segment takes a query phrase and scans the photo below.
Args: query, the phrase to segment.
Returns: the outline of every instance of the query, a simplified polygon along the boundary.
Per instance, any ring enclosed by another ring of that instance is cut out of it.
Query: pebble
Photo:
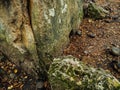
[[[43,84],[44,86],[43,82],[37,82],[36,87],[38,89],[39,89],[43,88]]]
[[[17,69],[14,69],[14,70],[15,75],[18,71]]]
[[[88,22],[91,23],[92,21],[92,19],[89,19]]]
[[[88,51],[84,51],[84,54],[88,54],[89,52]]]
[[[113,21],[114,20],[116,20],[120,17],[118,16],[112,16]]]
[[[115,56],[120,56],[120,48],[113,46],[111,49],[111,54]]]
[[[90,32],[90,33],[87,34],[87,36],[91,38],[95,38],[96,35],[95,34]]]
[[[15,74],[11,73],[10,75],[10,79],[11,77],[13,79],[15,76]]]
[[[12,90],[13,89],[13,85],[12,85],[8,87],[8,90]]]
[[[82,36],[80,35],[82,35],[82,31],[78,30],[76,31],[76,35]]]
[[[70,36],[75,35],[81,36],[82,35],[82,31],[77,29],[75,29],[70,32]]]

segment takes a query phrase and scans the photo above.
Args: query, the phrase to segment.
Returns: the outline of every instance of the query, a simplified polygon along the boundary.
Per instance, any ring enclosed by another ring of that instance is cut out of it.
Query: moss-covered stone
[[[109,73],[102,69],[97,69],[90,66],[87,66],[80,61],[76,58],[72,56],[63,56],[65,57],[55,58],[53,61],[52,65],[50,66],[49,73],[49,77],[52,88],[52,90],[120,90],[120,82],[113,76]]]
[[[44,72],[45,67],[43,67],[47,64],[50,64],[52,57],[61,54],[62,49],[66,46],[69,41],[69,34],[72,28],[78,28],[82,18],[82,0],[17,0],[13,1],[9,0],[1,0],[0,3],[0,50],[8,56],[9,56],[10,60],[19,66],[25,69],[25,71],[31,74],[36,75],[35,77],[37,77],[36,72],[42,71]]]
[[[96,4],[91,2],[92,3],[89,3],[87,8],[86,8],[84,12],[86,13],[84,14],[91,18],[98,19],[105,18],[108,13],[109,15],[109,12],[103,8],[97,5]]]
[[[82,18],[83,17],[83,13],[82,6],[83,5],[82,0],[41,0],[31,0],[31,14],[33,31],[35,35],[35,37],[37,44],[38,53],[42,61],[43,60],[44,60],[46,64],[50,64],[52,62],[52,58],[53,56],[57,56],[61,54],[61,52],[66,45],[68,44],[69,40],[69,34],[72,29],[78,29]]]
[[[37,54],[36,46],[33,34],[32,29],[30,25],[30,19],[29,17],[27,8],[28,8],[27,4],[28,2],[26,1],[22,2],[19,0],[12,1],[8,0],[1,0],[0,3],[0,36],[0,51],[5,54],[5,55],[9,57],[9,59],[17,65],[21,67],[26,71],[31,74],[34,75],[36,74],[33,69],[34,68],[39,64],[38,61],[39,60]]]

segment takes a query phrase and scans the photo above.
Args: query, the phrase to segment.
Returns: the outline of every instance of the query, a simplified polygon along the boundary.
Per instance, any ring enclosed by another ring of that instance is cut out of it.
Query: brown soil
[[[7,56],[5,55],[0,51],[0,90],[33,90],[41,86],[44,86],[39,90],[50,90],[50,87],[48,81],[44,80],[36,80],[35,77],[32,76],[28,74],[20,67],[19,67],[9,60]]]
[[[80,31],[82,31],[82,35],[81,36],[75,35],[70,36],[70,43],[66,49],[64,50],[64,54],[67,55],[72,55],[78,58],[82,61],[88,65],[90,65],[98,68],[102,68],[106,70],[111,72],[113,75],[119,79],[120,79],[120,72],[118,72],[115,70],[113,68],[110,63],[115,60],[118,61],[120,61],[120,56],[114,56],[110,54],[108,50],[113,46],[117,46],[120,47],[120,0],[108,0],[111,2],[108,2],[104,0],[96,0],[96,3],[102,6],[110,11],[110,14],[108,18],[103,19],[99,20],[95,20],[88,18],[84,18],[80,26]],[[89,33],[90,34],[91,34],[95,36],[96,37],[90,37]]]
[[[108,50],[113,46],[119,46],[120,48],[120,1],[118,0],[108,0],[111,2],[108,2],[104,0],[94,0],[97,1],[96,3],[102,6],[111,12],[110,15],[110,17],[105,19],[99,20],[95,20],[88,18],[84,18],[83,21],[80,26],[80,30],[82,33],[82,35],[81,36],[75,35],[70,36],[70,42],[68,47],[64,50],[64,54],[67,55],[72,55],[78,58],[80,58],[80,60],[87,64],[98,68],[102,68],[106,70],[108,70],[115,76],[119,79],[120,79],[120,72],[115,71],[111,66],[110,64],[113,60],[120,61],[120,56],[114,56],[110,54]],[[5,90],[9,89],[14,90],[34,90],[35,87],[36,89],[36,84],[40,84],[42,83],[37,83],[35,79],[31,76],[23,71],[13,63],[1,52],[0,53],[0,90]],[[43,85],[44,86],[42,90],[50,90],[49,87],[49,83],[46,81],[42,81]],[[92,32],[93,36],[95,35],[95,37],[92,37],[89,35],[87,34],[91,34]]]

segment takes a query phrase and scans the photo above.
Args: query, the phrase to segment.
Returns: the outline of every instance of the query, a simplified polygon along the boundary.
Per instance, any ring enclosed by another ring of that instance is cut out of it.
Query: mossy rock
[[[109,12],[102,7],[97,5],[96,4],[91,2],[92,3],[89,3],[87,8],[84,10],[85,14],[86,15],[91,18],[97,19],[101,19],[106,17],[109,13]]]
[[[83,17],[83,1],[81,0],[46,0],[40,1],[42,0],[33,0],[31,4],[31,21],[36,42],[37,42],[37,47],[38,53],[40,57],[41,60],[44,60],[45,64],[50,65],[53,59],[53,57],[60,56],[63,51],[64,48],[68,45],[69,41],[69,35],[72,29],[78,29]]]
[[[52,88],[52,90],[120,90],[120,82],[113,76],[109,73],[102,69],[97,69],[90,66],[88,66],[84,64],[76,58],[72,56],[63,56],[65,57],[55,58],[53,61],[52,65],[50,66],[49,73],[49,77]]]

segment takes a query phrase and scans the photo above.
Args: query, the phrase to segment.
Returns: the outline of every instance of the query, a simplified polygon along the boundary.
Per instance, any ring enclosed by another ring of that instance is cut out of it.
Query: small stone
[[[81,36],[82,34],[83,33],[79,30],[77,30],[76,32],[76,36],[77,35]]]
[[[120,17],[118,16],[112,16],[113,21],[114,20],[116,20]]]
[[[11,77],[13,79],[15,76],[15,74],[11,73],[10,75],[10,79]]]
[[[70,36],[75,35],[81,36],[82,35],[82,31],[81,31],[77,29],[73,29],[72,31],[71,29]]]
[[[95,38],[96,35],[93,33],[88,33],[87,36],[91,38]]]
[[[88,22],[91,23],[92,21],[92,19],[89,19]]]
[[[19,71],[16,69],[14,69],[14,73],[17,73]]]
[[[44,82],[37,82],[36,87],[38,88],[42,88],[44,84],[42,83]]]
[[[115,56],[120,56],[120,48],[113,46],[111,49],[111,54]]]
[[[44,88],[43,87],[44,83],[42,82],[37,82],[36,87],[38,89]]]
[[[84,51],[84,54],[88,54],[89,52],[88,51]]]
[[[12,85],[8,87],[8,90],[12,90],[13,89],[13,85]]]
[[[23,77],[26,79],[29,77],[27,76]]]

